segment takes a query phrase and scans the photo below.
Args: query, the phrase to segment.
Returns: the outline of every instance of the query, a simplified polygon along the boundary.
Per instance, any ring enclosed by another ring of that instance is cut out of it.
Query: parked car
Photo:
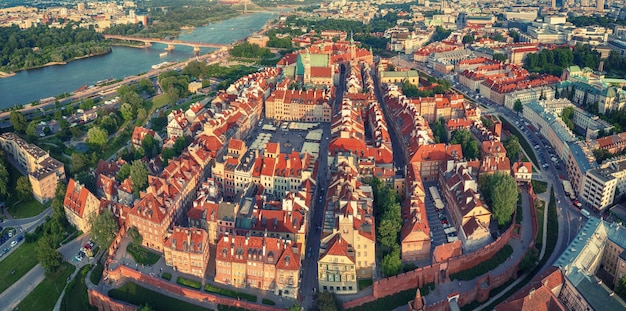
[[[17,241],[12,241],[10,245],[11,248],[13,248],[17,245]]]

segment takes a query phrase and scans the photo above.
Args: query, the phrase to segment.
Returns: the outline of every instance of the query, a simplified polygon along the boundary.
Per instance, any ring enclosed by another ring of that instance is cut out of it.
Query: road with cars
[[[532,148],[531,152],[533,152],[539,163],[540,168],[537,168],[543,180],[552,185],[552,189],[554,189],[558,215],[559,231],[558,237],[555,249],[542,269],[542,271],[549,267],[567,247],[570,242],[575,238],[580,228],[586,220],[581,214],[581,210],[575,207],[573,202],[566,194],[562,185],[561,179],[568,180],[567,174],[563,161],[557,157],[554,149],[550,144],[545,137],[530,127],[530,123],[524,118],[516,113],[505,107],[497,104],[483,97],[479,97],[474,91],[466,88],[458,83],[454,83],[454,87],[459,90],[467,96],[476,99],[479,103],[484,104],[487,108],[484,112],[497,115],[501,118],[505,118],[510,124],[518,129]],[[551,159],[556,157],[556,161]]]
[[[5,310],[13,310],[45,277],[44,271],[41,265],[38,264],[10,287],[0,294],[0,305]],[[34,217],[19,219],[4,220],[0,225],[5,228],[14,227],[15,233],[13,236],[0,245],[0,253],[8,248],[9,252],[0,257],[0,261],[9,256],[11,252],[21,245],[25,232],[32,232],[40,225],[52,214],[52,209],[48,208],[38,215]],[[83,245],[87,243],[89,239],[88,236],[83,235],[68,243],[62,246],[58,249],[61,253],[66,261],[70,262],[79,267],[89,262],[89,260],[82,260],[82,262],[71,261]],[[16,244],[11,248],[12,242]]]

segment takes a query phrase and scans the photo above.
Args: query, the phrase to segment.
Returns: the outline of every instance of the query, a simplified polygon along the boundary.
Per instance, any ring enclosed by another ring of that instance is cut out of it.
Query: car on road
[[[13,248],[17,245],[17,241],[12,241],[10,245],[11,248]]]
[[[23,234],[22,236],[21,234],[19,237],[18,235],[17,242],[21,242],[24,238]]]

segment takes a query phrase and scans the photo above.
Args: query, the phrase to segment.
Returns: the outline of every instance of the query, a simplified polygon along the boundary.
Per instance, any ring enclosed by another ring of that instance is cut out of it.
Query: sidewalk
[[[6,310],[12,310],[31,292],[42,282],[45,277],[43,268],[39,263],[16,282],[10,287],[0,294],[0,305]]]

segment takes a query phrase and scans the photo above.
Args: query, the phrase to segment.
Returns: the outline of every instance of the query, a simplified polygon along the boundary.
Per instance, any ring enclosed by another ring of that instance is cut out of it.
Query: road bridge
[[[114,35],[108,35],[108,34],[103,36],[107,39],[111,39],[128,41],[143,42],[147,48],[153,44],[158,43],[163,44],[168,46],[164,49],[169,51],[174,50],[176,45],[183,46],[189,46],[194,48],[194,52],[199,53],[200,48],[214,48],[218,49],[226,47],[230,47],[232,44],[207,43],[203,42],[196,42],[177,40],[164,39],[152,38],[145,38],[128,36]]]

